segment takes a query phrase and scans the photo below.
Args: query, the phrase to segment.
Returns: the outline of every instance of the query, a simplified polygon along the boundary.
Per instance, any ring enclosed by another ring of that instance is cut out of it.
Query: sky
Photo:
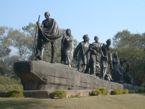
[[[55,19],[59,25],[59,27],[65,29],[69,28],[72,30],[72,34],[77,41],[82,41],[82,37],[84,34],[88,34],[90,39],[90,42],[93,42],[94,37],[96,34],[99,38],[100,42],[104,43],[108,38],[112,38],[117,32],[124,30],[128,30],[133,33],[144,33],[145,31],[145,0],[1,0],[0,3],[0,26],[5,26],[12,27],[17,29],[21,29],[22,27],[28,25],[30,22],[35,24],[40,14],[40,21],[44,20],[44,12],[47,11],[50,13],[51,17]]]

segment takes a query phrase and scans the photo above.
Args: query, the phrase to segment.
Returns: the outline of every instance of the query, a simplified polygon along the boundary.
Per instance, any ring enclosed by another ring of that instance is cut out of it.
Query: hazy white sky
[[[125,29],[127,29],[132,32],[135,33],[141,33],[145,32],[145,0],[1,0],[0,3],[0,26],[5,26],[12,27],[20,29],[24,26],[31,22],[34,23],[37,21],[38,15],[41,15],[41,22],[44,18],[43,14],[44,14],[45,11],[49,11],[51,15],[58,23],[61,28],[70,28],[74,37],[75,38],[79,41],[81,41],[84,34],[88,34],[92,43],[94,35],[97,35],[100,39],[101,42],[105,42],[108,38],[112,38],[116,33]]]

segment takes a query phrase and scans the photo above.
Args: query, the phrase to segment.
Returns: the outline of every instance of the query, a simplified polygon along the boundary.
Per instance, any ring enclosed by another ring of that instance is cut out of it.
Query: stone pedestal
[[[119,89],[123,88],[123,85],[118,83],[114,83],[109,81],[107,81],[100,79],[95,76],[78,72],[76,69],[70,68],[66,65],[55,63],[54,64],[42,61],[29,61],[31,62],[25,61],[19,61],[21,62],[16,62],[14,65],[14,70],[15,72],[20,78],[25,92],[27,92],[26,96],[28,96],[28,93],[32,93],[33,92],[38,94],[38,92],[41,93],[40,95],[48,96],[47,95],[49,94],[42,94],[44,92],[47,92],[58,89],[69,90],[91,90],[97,88],[107,88],[108,90],[113,89]]]

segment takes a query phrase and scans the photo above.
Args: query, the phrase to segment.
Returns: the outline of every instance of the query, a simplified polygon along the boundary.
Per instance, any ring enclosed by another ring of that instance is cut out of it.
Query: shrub
[[[104,88],[99,88],[99,89],[101,93],[101,95],[107,95],[108,94],[108,90]]]
[[[20,81],[10,77],[4,76],[0,76],[0,84],[20,84]]]
[[[100,92],[97,90],[98,91],[94,90],[91,90],[93,91],[89,92],[89,95],[92,96],[98,96]]]
[[[94,90],[89,93],[90,96],[94,96],[103,95],[107,95],[108,94],[108,90],[104,88],[98,88]]]
[[[66,94],[67,95],[65,91],[61,90],[57,90],[49,94],[49,97],[53,99],[58,98],[59,99],[66,98]]]
[[[0,92],[7,92],[15,90],[23,90],[23,88],[20,82],[20,81],[10,77],[0,76]]]
[[[109,93],[112,95],[117,95],[124,94],[128,94],[128,89],[117,89],[113,90]]]
[[[6,84],[0,84],[0,92],[6,92],[16,90],[23,90],[23,89],[22,85],[16,84],[10,84],[12,85]]]
[[[112,95],[117,95],[122,94],[122,93],[121,89],[117,89],[113,90],[109,93]]]
[[[97,89],[95,90],[93,90],[90,92],[89,93],[90,96],[97,96],[101,94],[101,91]]]
[[[123,94],[128,94],[129,92],[129,90],[127,89],[123,89]]]
[[[23,97],[23,91],[13,90],[14,91],[10,91],[7,93],[7,97]]]

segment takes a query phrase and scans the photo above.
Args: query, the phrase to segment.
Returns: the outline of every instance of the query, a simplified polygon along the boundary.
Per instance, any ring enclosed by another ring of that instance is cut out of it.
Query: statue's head
[[[49,19],[50,15],[50,13],[49,12],[45,12],[44,15],[46,19]]]
[[[111,39],[108,39],[106,42],[106,43],[109,47],[111,44]]]
[[[95,43],[96,41],[97,43],[99,39],[98,36],[94,36]]]
[[[71,36],[71,30],[70,29],[66,29],[66,35]]]
[[[87,35],[86,33],[83,37],[83,40],[86,41],[84,42],[89,41],[88,33]]]

